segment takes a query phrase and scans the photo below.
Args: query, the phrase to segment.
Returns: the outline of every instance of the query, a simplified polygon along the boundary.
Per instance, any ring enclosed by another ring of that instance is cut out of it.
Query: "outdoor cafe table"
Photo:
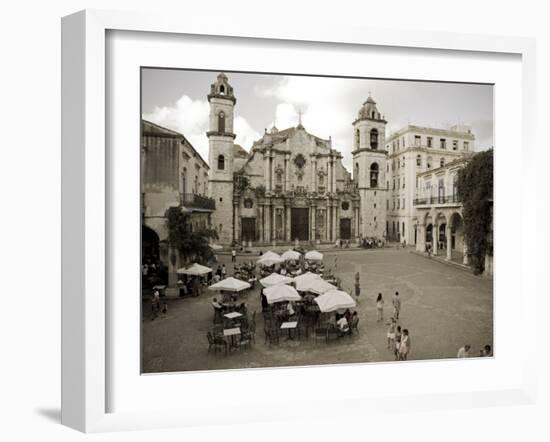
[[[291,336],[291,331],[292,329],[296,329],[298,322],[296,321],[289,321],[291,322],[286,322],[282,323],[280,328],[283,330],[283,329],[287,329],[289,338],[287,339],[293,339]]]
[[[231,339],[230,348],[236,348],[235,337],[236,336],[241,334],[240,328],[239,327],[235,327],[235,328],[224,329],[223,333],[225,337],[230,337]]]
[[[224,314],[225,317],[229,319],[235,319],[242,316],[242,314],[238,312],[232,312]]]

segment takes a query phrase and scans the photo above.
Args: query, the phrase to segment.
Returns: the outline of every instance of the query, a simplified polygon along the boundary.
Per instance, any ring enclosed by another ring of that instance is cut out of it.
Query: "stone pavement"
[[[333,340],[328,343],[303,338],[295,341],[281,340],[281,344],[270,348],[264,344],[263,319],[261,312],[258,288],[243,295],[250,311],[257,311],[256,343],[249,349],[227,355],[209,353],[206,332],[212,323],[213,312],[211,302],[216,293],[205,290],[200,297],[169,300],[168,316],[151,321],[149,303],[144,303],[142,329],[143,373],[195,370],[226,369],[388,361],[393,361],[393,355],[386,348],[386,324],[376,322],[375,298],[380,291],[385,298],[385,320],[392,314],[391,298],[396,289],[401,294],[402,306],[399,324],[410,331],[412,346],[410,360],[455,358],[459,348],[468,342],[472,347],[472,353],[477,353],[484,344],[493,345],[493,285],[491,279],[475,276],[460,268],[420,256],[407,249],[386,248],[378,249],[325,252],[325,266],[333,269],[342,280],[344,289],[352,294],[355,272],[360,271],[362,289],[356,309],[360,318],[358,335]],[[220,254],[219,261],[231,269],[230,256]],[[238,262],[257,258],[247,255],[238,257]]]

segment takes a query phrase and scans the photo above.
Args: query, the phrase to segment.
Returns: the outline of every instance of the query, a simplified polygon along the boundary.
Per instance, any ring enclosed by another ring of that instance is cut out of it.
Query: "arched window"
[[[222,95],[226,94],[225,93],[225,89],[224,85],[220,85],[219,89],[219,93]]]
[[[360,147],[360,132],[358,128],[355,133],[355,143],[356,149],[359,149]]]
[[[371,115],[372,119],[375,119],[375,111],[372,111]]]
[[[377,149],[378,147],[378,132],[375,128],[370,131],[370,143],[371,149]]]
[[[377,163],[373,163],[370,168],[370,188],[374,188],[378,187],[378,180],[379,168]]]
[[[218,170],[224,170],[225,166],[225,159],[223,155],[219,155],[218,158]]]
[[[225,115],[223,111],[220,111],[218,115],[218,132],[220,133],[224,133],[225,131]]]

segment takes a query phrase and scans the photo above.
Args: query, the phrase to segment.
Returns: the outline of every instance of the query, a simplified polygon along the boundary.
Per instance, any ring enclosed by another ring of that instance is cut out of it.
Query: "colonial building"
[[[404,241],[408,244],[417,244],[417,232],[415,228],[416,218],[416,208],[413,202],[419,193],[419,175],[436,169],[445,170],[446,165],[460,159],[469,157],[473,153],[475,137],[468,126],[454,126],[447,130],[409,125],[390,135],[386,141],[387,162],[386,166],[388,195],[386,202],[387,219],[386,228],[388,238],[392,240]]]
[[[210,127],[207,133],[209,141],[210,183],[210,194],[215,198],[216,210],[213,215],[213,224],[218,231],[221,243],[241,242],[257,244],[274,244],[298,241],[333,242],[337,240],[355,240],[365,231],[360,224],[361,192],[371,188],[371,182],[365,181],[362,188],[358,187],[342,164],[342,154],[333,148],[331,139],[323,139],[308,132],[299,121],[298,126],[280,130],[274,127],[253,144],[249,152],[234,143],[235,136],[233,125],[236,98],[227,77],[222,72],[211,86],[208,98],[210,105]],[[357,160],[362,174],[370,165],[371,150],[358,148]],[[354,124],[360,132],[384,123],[377,114],[378,121],[360,117]],[[381,149],[380,162],[386,156]]]
[[[457,187],[458,173],[467,163],[467,158],[463,157],[450,162],[442,166],[419,173],[417,177],[418,183],[418,189],[417,196],[412,203],[416,211],[412,221],[416,246],[417,251],[426,251],[429,247],[433,255],[441,254],[448,260],[454,259],[468,264],[467,248],[464,239],[464,225],[462,211],[462,204],[458,196]]]
[[[176,251],[171,251],[167,242],[168,234],[166,219],[166,212],[171,207],[179,207],[189,215],[189,229],[210,228],[212,214],[215,208],[215,203],[208,195],[208,186],[209,166],[183,135],[142,119],[141,147],[142,239],[143,261],[161,262],[168,267],[169,278],[176,278],[175,271],[181,263]]]

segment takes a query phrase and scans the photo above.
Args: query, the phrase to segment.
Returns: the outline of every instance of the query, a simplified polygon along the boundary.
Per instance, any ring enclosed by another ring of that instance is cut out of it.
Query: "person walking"
[[[225,279],[227,273],[225,264],[223,264],[221,270],[221,275],[222,279]]]
[[[360,276],[359,272],[356,272],[355,277],[355,293],[356,297],[359,297],[360,295]]]
[[[383,321],[383,311],[384,301],[382,295],[382,293],[379,293],[376,301],[377,315],[377,322],[382,321]]]
[[[394,343],[394,354],[395,360],[399,360],[399,351],[401,340],[402,334],[401,330],[401,326],[397,326],[395,334]]]
[[[236,250],[237,249],[233,248],[231,254],[232,258],[232,262],[235,263],[236,261]]]
[[[394,352],[395,343],[396,329],[397,325],[396,320],[393,316],[388,324],[387,337],[387,348]]]
[[[466,358],[470,357],[469,351],[471,347],[470,345],[466,344],[458,350],[457,357],[458,358]]]
[[[393,298],[392,297],[392,302],[394,309],[394,316],[396,320],[400,318],[399,317],[401,306],[401,302],[398,291],[396,291]]]
[[[408,329],[403,329],[402,334],[401,340],[399,348],[399,360],[401,360],[406,361],[410,352],[411,346],[411,340]]]

